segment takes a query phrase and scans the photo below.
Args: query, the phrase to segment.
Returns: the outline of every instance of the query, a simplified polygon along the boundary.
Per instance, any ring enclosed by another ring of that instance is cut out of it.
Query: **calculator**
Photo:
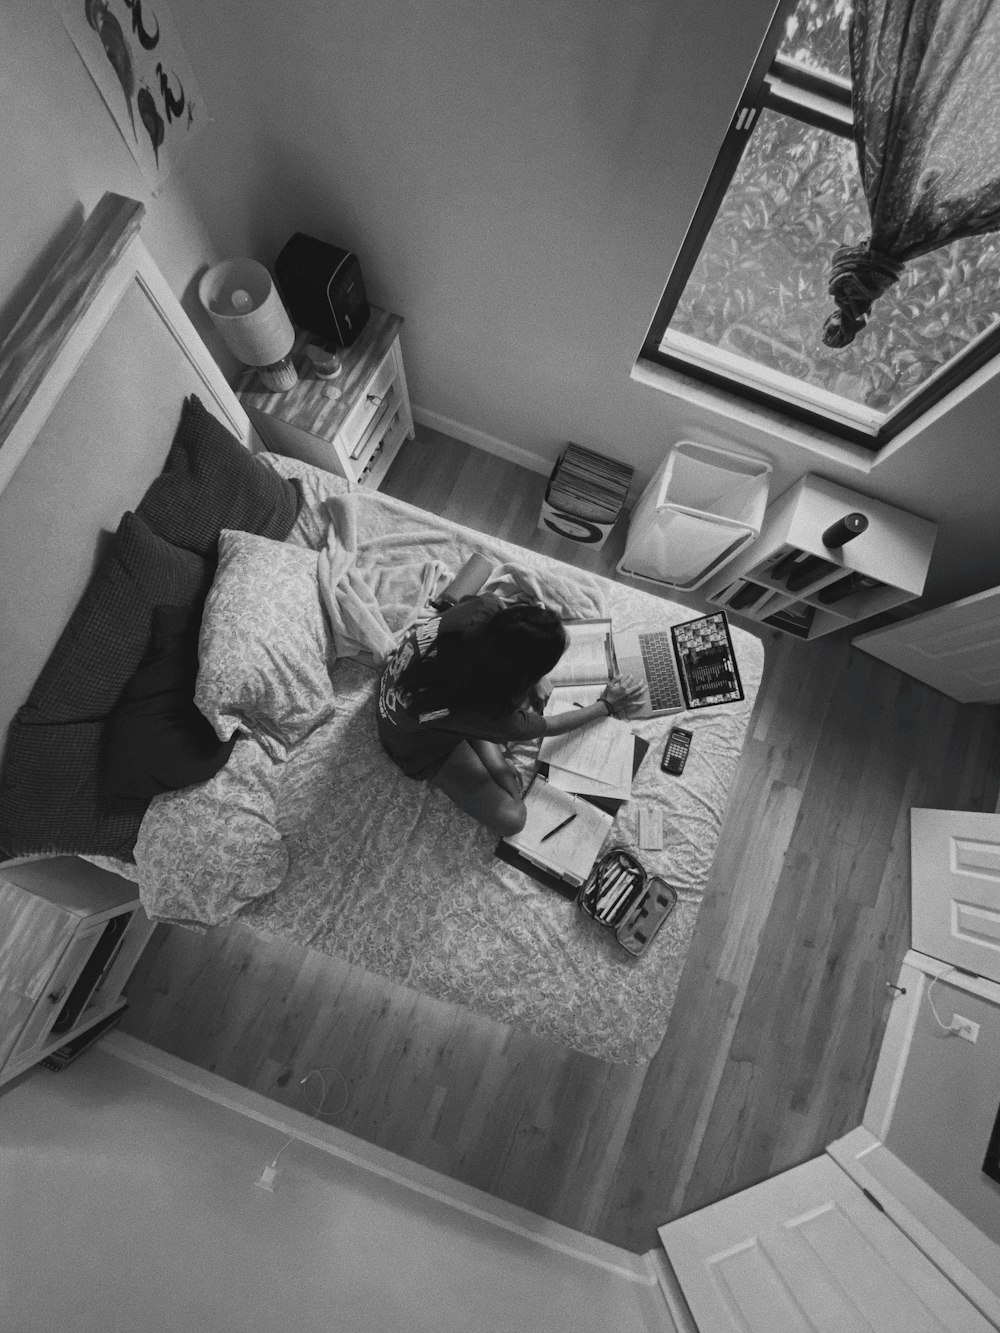
[[[672,727],[661,761],[661,770],[668,774],[677,776],[683,772],[693,736],[692,732],[679,727]]]

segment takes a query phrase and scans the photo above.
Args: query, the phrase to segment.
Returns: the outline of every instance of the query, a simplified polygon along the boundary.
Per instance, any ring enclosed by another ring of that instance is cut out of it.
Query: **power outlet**
[[[979,1031],[979,1024],[955,1013],[952,1020],[953,1026],[952,1030],[961,1038],[973,1044],[977,1042]]]

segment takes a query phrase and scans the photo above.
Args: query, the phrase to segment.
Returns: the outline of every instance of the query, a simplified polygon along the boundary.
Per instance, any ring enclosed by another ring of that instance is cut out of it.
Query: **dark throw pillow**
[[[107,816],[99,800],[99,769],[104,723],[142,659],[151,639],[153,608],[162,604],[197,608],[199,614],[214,573],[214,564],[157,537],[137,515],[127,512],[100,559],[94,573],[30,693],[9,728],[0,785],[0,857],[38,853],[93,853],[129,858],[141,820],[141,811]]]
[[[100,558],[94,574],[71,615],[21,711],[38,722],[77,721],[104,717],[110,712],[145,653],[151,637],[153,607],[160,604],[202,607],[215,573],[216,562],[177,547],[155,534],[137,514],[126,513]]]
[[[214,776],[228,759],[237,736],[221,742],[209,722],[193,702],[198,669],[198,638],[201,619],[200,608],[161,606],[154,609],[151,645],[106,723],[102,759],[101,791],[104,808],[110,812],[144,810],[150,799],[158,794],[201,783]]]
[[[192,394],[184,401],[180,421],[162,474],[150,486],[136,510],[157,533],[173,544],[209,557],[214,554],[222,528],[246,531],[283,541],[296,521],[303,493],[295,481],[281,476],[247,449]]]

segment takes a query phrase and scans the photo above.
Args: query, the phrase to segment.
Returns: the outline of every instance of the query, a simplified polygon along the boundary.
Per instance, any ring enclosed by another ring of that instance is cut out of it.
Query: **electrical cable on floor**
[[[346,1078],[337,1070],[330,1066],[311,1070],[299,1083],[300,1087],[306,1085],[312,1077],[320,1078],[322,1090],[320,1099],[316,1106],[309,1111],[310,1117],[323,1119],[343,1114],[349,1104],[350,1092]],[[341,1081],[344,1089],[344,1104],[333,1111],[323,1111],[328,1093],[327,1083],[322,1073],[331,1069]],[[273,1184],[277,1171],[278,1160],[286,1148],[298,1137],[293,1135],[284,1142],[269,1165],[264,1168],[261,1175],[255,1183],[268,1191],[273,1191]]]

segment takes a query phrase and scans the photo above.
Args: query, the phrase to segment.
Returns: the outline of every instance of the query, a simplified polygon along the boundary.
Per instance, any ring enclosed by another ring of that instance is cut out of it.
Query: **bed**
[[[433,789],[402,777],[378,746],[372,707],[380,652],[417,618],[474,549],[491,557],[498,592],[538,596],[567,615],[610,615],[618,629],[689,620],[689,609],[463,527],[261,448],[240,405],[141,244],[139,204],[106,195],[22,318],[0,357],[0,550],[3,583],[0,844],[6,856],[80,854],[134,880],[150,918],[194,929],[224,928],[235,920],[600,1058],[631,1063],[647,1061],[661,1043],[710,869],[763,664],[761,643],[738,628],[731,631],[746,695],[740,703],[633,725],[650,746],[609,840],[636,849],[636,802],[656,802],[664,810],[664,848],[639,857],[678,889],[678,905],[646,955],[634,959],[568,899],[495,855],[495,840]],[[656,764],[670,723],[678,720],[695,732],[691,758],[681,779],[664,780]],[[515,755],[526,777],[536,761],[530,745]],[[117,588],[114,616],[99,596],[109,581]]]

